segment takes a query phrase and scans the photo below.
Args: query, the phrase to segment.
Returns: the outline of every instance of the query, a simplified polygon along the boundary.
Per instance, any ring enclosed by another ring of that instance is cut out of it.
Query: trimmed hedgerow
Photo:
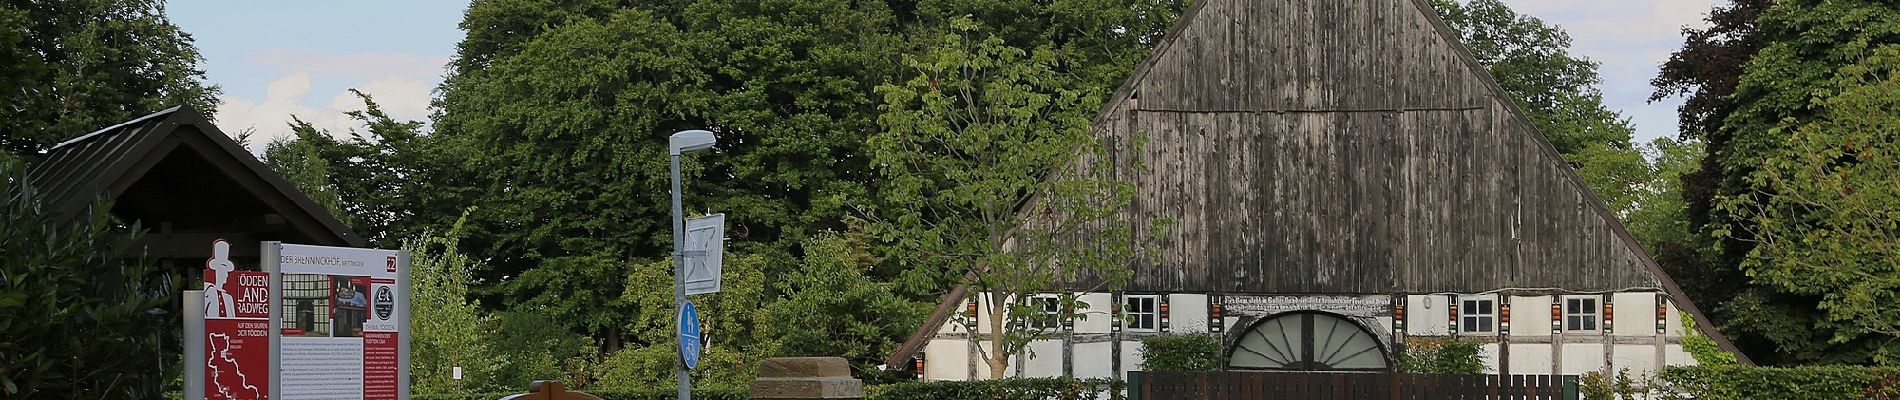
[[[868,390],[867,399],[878,400],[1077,400],[1102,398],[1121,399],[1122,385],[1121,381],[1105,379],[1040,378],[1012,378],[997,380],[965,381],[911,382],[886,385]]]
[[[1220,337],[1208,334],[1186,334],[1184,335],[1171,335],[1153,336],[1142,339],[1143,371],[1220,371],[1226,364]]]
[[[641,391],[614,391],[578,390],[607,400],[676,400],[678,391],[671,389],[657,389]],[[750,398],[747,390],[737,389],[695,389],[692,397],[697,400],[746,400]],[[412,396],[410,400],[496,400],[516,393],[456,394],[419,394]]]
[[[1760,400],[1764,399],[1793,400],[1890,399],[1900,398],[1900,369],[1894,368],[1849,366],[1815,366],[1776,368],[1719,365],[1707,366],[1670,367],[1659,373],[1659,392],[1667,399],[1730,400]]]

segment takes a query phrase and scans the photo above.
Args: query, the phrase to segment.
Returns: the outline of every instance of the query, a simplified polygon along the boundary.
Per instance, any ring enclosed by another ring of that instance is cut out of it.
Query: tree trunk
[[[989,306],[991,313],[989,320],[990,330],[989,340],[991,348],[987,353],[989,357],[987,363],[990,368],[990,379],[1002,379],[1009,365],[1009,355],[1005,350],[1004,344],[1005,334],[1006,307],[1001,306],[1005,303],[996,300],[996,294],[991,292]]]

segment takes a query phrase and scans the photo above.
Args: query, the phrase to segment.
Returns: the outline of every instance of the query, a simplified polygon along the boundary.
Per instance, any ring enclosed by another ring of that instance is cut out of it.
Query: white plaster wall
[[[1138,371],[1144,359],[1141,351],[1142,347],[1140,341],[1124,341],[1121,345],[1122,354],[1121,369],[1117,374],[1116,378],[1121,379],[1126,379],[1128,371]]]
[[[1024,377],[1053,377],[1062,375],[1063,357],[1062,340],[1037,340],[1030,343],[1029,348],[1030,352],[1026,354],[1027,361],[1022,370]]]
[[[1613,295],[1614,301],[1614,334],[1630,336],[1654,336],[1656,323],[1655,316],[1655,293],[1639,292],[1637,293],[1618,293]]]
[[[1409,295],[1406,309],[1407,331],[1408,335],[1417,336],[1441,336],[1449,334],[1449,306],[1444,295]]]
[[[1677,308],[1675,303],[1671,301],[1668,308],[1668,312],[1670,316],[1666,327],[1667,335],[1672,336],[1679,336],[1685,334],[1681,311]]]
[[[1494,374],[1498,373],[1498,368],[1501,354],[1499,343],[1485,343],[1480,346],[1480,355],[1484,368],[1484,373]]]
[[[977,303],[977,322],[974,329],[980,334],[986,334],[990,333],[990,321],[993,317],[990,311],[993,306],[992,301],[998,300],[1001,296],[996,296],[989,293],[984,293],[980,295],[980,299]]]
[[[1613,368],[1620,370],[1626,370],[1634,376],[1646,376],[1655,374],[1655,360],[1661,355],[1657,354],[1657,349],[1653,344],[1645,345],[1619,344],[1614,347],[1612,362]]]
[[[1552,364],[1551,345],[1544,343],[1536,343],[1534,344],[1512,344],[1510,348],[1511,374],[1550,374]]]
[[[1074,372],[1076,377],[1085,378],[1108,378],[1113,376],[1112,365],[1112,342],[1095,342],[1093,343],[1078,343],[1074,345],[1074,352],[1076,359],[1074,363]]]
[[[1077,300],[1087,306],[1077,309],[1075,327],[1076,333],[1110,333],[1111,325],[1115,317],[1110,313],[1113,301],[1112,295],[1105,293],[1082,293],[1077,295]]]
[[[1603,369],[1605,359],[1604,354],[1604,345],[1596,343],[1563,343],[1562,348],[1563,353],[1562,362],[1562,374],[1581,374],[1599,371]]]
[[[1550,312],[1551,300],[1550,296],[1513,296],[1511,301],[1512,311],[1511,319],[1512,327],[1510,334],[1516,336],[1551,336],[1551,317]],[[1514,346],[1513,351],[1517,351]],[[1514,360],[1514,370],[1516,364]]]
[[[1207,304],[1207,296],[1200,294],[1172,294],[1168,295],[1170,322],[1168,332],[1182,334],[1207,332],[1208,309]]]
[[[1687,352],[1679,345],[1675,344],[1671,344],[1666,347],[1666,363],[1671,366],[1688,365],[1695,365],[1699,364],[1694,359],[1692,355]]]
[[[938,339],[929,341],[924,350],[925,356],[924,380],[929,381],[956,380],[969,380],[968,367],[968,362],[971,358],[966,341]]]

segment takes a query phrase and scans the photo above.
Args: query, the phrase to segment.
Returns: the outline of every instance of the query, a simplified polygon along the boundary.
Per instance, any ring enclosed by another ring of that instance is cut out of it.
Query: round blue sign
[[[699,361],[701,354],[701,336],[700,321],[693,303],[689,301],[682,304],[677,320],[679,333],[678,340],[680,357],[686,369],[694,369]]]

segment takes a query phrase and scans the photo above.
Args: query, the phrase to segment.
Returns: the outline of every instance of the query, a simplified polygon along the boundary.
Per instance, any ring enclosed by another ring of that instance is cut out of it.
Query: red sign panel
[[[205,378],[205,393],[208,400],[260,400],[269,398],[269,311],[269,273],[253,271],[237,271],[228,258],[228,242],[214,241],[214,258],[207,261],[203,287],[206,343]]]

